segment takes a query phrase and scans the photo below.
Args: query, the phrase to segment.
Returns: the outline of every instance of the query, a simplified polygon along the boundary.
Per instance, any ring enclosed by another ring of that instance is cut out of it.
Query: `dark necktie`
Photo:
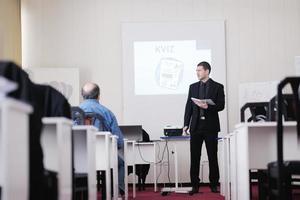
[[[207,98],[206,97],[206,90],[207,84],[206,83],[202,83],[203,85],[203,99]]]
[[[199,91],[203,93],[200,95],[200,99],[202,96],[202,99],[205,99],[206,97],[206,85],[208,84],[201,82],[201,90],[203,91]],[[204,113],[205,115],[204,109],[200,108],[200,116],[201,120],[205,120],[205,118]]]

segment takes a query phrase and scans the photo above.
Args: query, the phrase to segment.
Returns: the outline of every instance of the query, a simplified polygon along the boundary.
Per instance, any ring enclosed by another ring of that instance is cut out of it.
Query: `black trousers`
[[[191,183],[193,187],[198,187],[200,182],[199,175],[201,152],[203,141],[205,142],[208,157],[209,165],[209,175],[210,185],[212,186],[216,186],[219,182],[219,174],[218,159],[217,155],[218,149],[218,133],[207,133],[193,132],[195,133],[191,133],[190,146],[191,158],[190,175]]]

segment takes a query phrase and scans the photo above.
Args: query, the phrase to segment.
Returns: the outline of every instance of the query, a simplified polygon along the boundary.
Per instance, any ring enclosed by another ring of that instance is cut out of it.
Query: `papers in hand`
[[[191,100],[197,105],[200,106],[200,104],[207,103],[209,105],[215,105],[215,103],[210,99],[201,99],[193,98],[192,96]]]

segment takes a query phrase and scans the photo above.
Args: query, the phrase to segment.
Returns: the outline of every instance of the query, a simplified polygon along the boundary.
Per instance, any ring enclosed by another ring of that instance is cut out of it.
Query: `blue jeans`
[[[124,192],[125,190],[125,185],[124,180],[125,170],[124,161],[119,155],[118,158],[118,175],[119,189],[123,190]]]

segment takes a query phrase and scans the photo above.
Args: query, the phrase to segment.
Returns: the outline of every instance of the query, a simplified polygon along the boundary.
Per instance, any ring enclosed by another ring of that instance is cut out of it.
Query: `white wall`
[[[246,82],[278,80],[289,74],[294,74],[294,56],[300,54],[300,0],[151,0],[62,0],[22,0],[22,47],[23,65],[29,67],[79,67],[81,71],[81,83],[90,80],[97,82],[102,88],[102,102],[110,108],[116,114],[118,119],[122,122],[122,77],[121,22],[130,22],[185,21],[222,19],[226,20],[227,79],[229,131],[239,121],[238,96],[238,84]]]

